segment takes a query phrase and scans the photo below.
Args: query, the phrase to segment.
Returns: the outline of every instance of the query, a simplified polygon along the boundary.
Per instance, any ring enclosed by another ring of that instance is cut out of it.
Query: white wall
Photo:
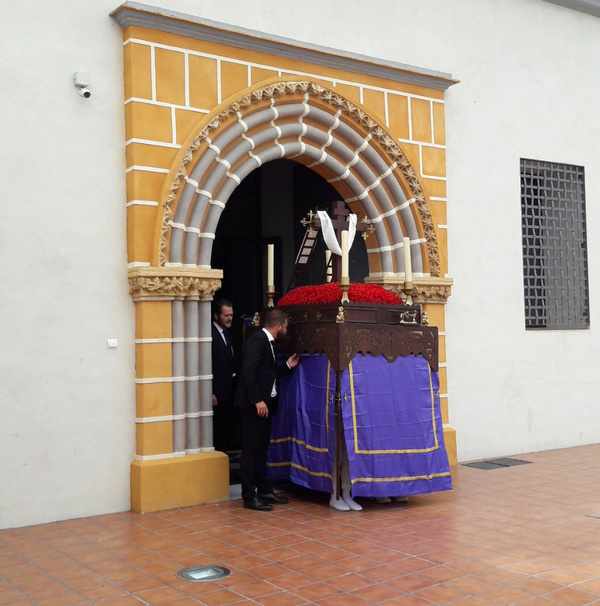
[[[456,281],[447,308],[450,423],[457,431],[460,460],[521,453],[600,441],[593,370],[600,356],[593,329],[600,285],[597,279],[599,214],[594,202],[600,194],[594,135],[600,132],[595,93],[599,90],[600,20],[538,0],[377,0],[366,5],[363,0],[283,2],[279,0],[155,0],[163,8],[252,29],[452,74],[462,82],[447,91],[448,201],[450,275]],[[0,528],[129,509],[129,466],[134,454],[134,346],[133,309],[126,278],[125,198],[122,40],[120,27],[107,16],[119,4],[113,0],[68,1],[48,3],[27,0],[5,6],[0,24],[2,85],[0,195],[4,210],[0,228],[4,312],[0,318],[4,346],[0,355]],[[586,174],[592,327],[589,331],[525,332],[524,327],[520,226],[519,160],[524,157],[584,165]],[[90,72],[92,97],[87,101],[77,95],[71,80],[76,69]],[[118,350],[107,350],[106,338],[118,338]]]
[[[0,65],[2,96],[0,115],[0,199],[3,211],[0,226],[0,242],[2,294],[0,376],[0,528],[129,509],[129,467],[134,455],[135,412],[133,303],[128,293],[126,262],[122,31],[108,16],[107,2],[42,3],[31,0],[4,6],[0,27],[3,51]],[[90,72],[92,97],[86,101],[78,95],[72,81],[75,70]],[[118,338],[118,349],[108,350],[107,338]]]
[[[452,74],[462,82],[448,89],[446,99],[448,183],[449,275],[456,281],[447,308],[447,339],[450,423],[457,431],[459,461],[599,442],[600,424],[597,420],[594,370],[600,358],[600,346],[594,336],[595,304],[600,286],[595,270],[600,254],[597,246],[600,215],[595,203],[600,193],[600,172],[597,165],[597,144],[600,122],[596,96],[600,90],[600,19],[539,0],[378,0],[367,5],[361,0],[284,2],[259,2],[171,0],[170,9],[286,37]],[[524,328],[519,162],[524,157],[585,166],[591,315],[591,330],[526,332]]]

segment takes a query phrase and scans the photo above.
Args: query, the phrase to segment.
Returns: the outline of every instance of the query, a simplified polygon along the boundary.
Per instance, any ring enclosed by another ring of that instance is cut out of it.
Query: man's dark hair
[[[272,309],[266,313],[265,320],[265,328],[272,328],[279,324],[284,324],[288,319],[288,314],[279,309]]]
[[[213,302],[212,306],[213,314],[215,314],[220,315],[221,311],[222,311],[223,307],[233,307],[231,302],[225,299],[220,299],[218,300]]]

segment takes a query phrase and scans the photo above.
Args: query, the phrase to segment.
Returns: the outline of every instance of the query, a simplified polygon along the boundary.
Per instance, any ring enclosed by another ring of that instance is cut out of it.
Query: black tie
[[[273,357],[274,362],[276,362],[276,355],[275,348],[275,344],[274,340],[272,340],[270,341]]]
[[[230,354],[233,355],[233,346],[229,332],[224,330],[223,333],[225,340],[227,346]]]

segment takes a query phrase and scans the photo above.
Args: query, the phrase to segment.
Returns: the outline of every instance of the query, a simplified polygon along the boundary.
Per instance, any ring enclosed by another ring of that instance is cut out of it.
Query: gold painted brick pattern
[[[172,414],[172,383],[152,383],[148,384],[136,384],[136,418],[150,417],[167,416]]]
[[[189,56],[189,97],[191,106],[209,111],[218,104],[218,80],[217,61],[216,59],[193,56]]]
[[[183,53],[159,48],[155,48],[155,55],[156,89],[156,100],[160,102],[176,105],[185,105],[186,100],[185,91],[185,56]]]
[[[216,452],[209,452],[163,460],[147,461],[134,461],[131,466],[131,503],[133,511],[148,512],[179,508],[188,506],[229,500],[229,461],[226,453]]]
[[[172,377],[172,372],[171,343],[138,343],[136,346],[136,378],[149,378]]]
[[[445,145],[446,141],[445,136],[445,119],[444,108],[443,104],[439,103],[433,103],[433,113],[434,135],[434,143],[438,145]]]
[[[408,140],[410,137],[409,114],[408,109],[408,98],[404,96],[390,94],[388,97],[388,104],[389,124],[392,131],[399,140]]]
[[[429,318],[429,324],[432,326],[436,326],[440,332],[445,332],[445,313],[444,306],[442,305],[428,303],[424,305],[424,309],[427,313]]]
[[[360,106],[360,89],[356,86],[345,84],[337,84],[333,90],[347,99],[357,106]]]
[[[363,89],[363,107],[369,114],[381,124],[386,124],[386,111],[385,96],[382,90],[380,91],[368,89]]]
[[[258,83],[278,76],[278,72],[275,70],[271,70],[263,68],[256,67],[252,66],[251,69],[251,80],[253,85]]]
[[[446,198],[447,194],[446,182],[445,179],[428,179],[425,177],[420,180],[426,193],[427,193],[428,197],[442,198]],[[445,255],[447,251],[440,249],[440,251]]]
[[[228,62],[221,62],[221,100],[223,101],[231,97],[236,97],[240,91],[248,87],[248,66],[246,65]]]
[[[153,78],[156,90],[156,101],[167,105],[130,102],[126,105],[127,139],[140,139],[182,145],[192,139],[204,113],[212,110],[220,100],[238,97],[247,86],[278,76],[278,70],[285,76],[296,70],[308,74],[360,106],[386,127],[407,152],[406,142],[411,139],[420,145],[406,155],[420,177],[426,196],[445,197],[445,181],[425,179],[422,175],[445,176],[444,150],[440,148],[419,148],[422,143],[445,145],[443,92],[378,79],[370,76],[353,74],[278,57],[221,46],[175,35],[132,27],[126,30],[125,35],[145,39],[148,44],[126,43],[126,97],[151,98]],[[154,200],[160,188],[157,184],[164,176],[139,176],[135,170],[128,178],[128,200]],[[128,166],[138,165],[162,168],[174,158],[174,152],[140,154],[140,150],[128,152]],[[137,244],[129,247],[129,261],[148,261],[148,250]],[[136,229],[129,235],[140,238],[147,232]],[[186,56],[182,50],[188,50],[187,83],[185,64]],[[151,74],[152,52],[155,59],[155,73]],[[176,108],[174,114],[168,104]],[[425,98],[416,98],[411,95],[419,95]],[[442,256],[447,252],[441,248]]]
[[[449,427],[444,427],[444,437],[445,445],[450,465],[453,466],[457,465],[457,451],[456,436],[456,432],[453,428]]]
[[[132,97],[152,100],[151,46],[130,43],[124,46],[125,98],[126,100]]]
[[[443,251],[447,251],[447,245],[448,235],[446,229],[437,229],[436,232],[438,243],[439,249]],[[442,255],[440,261],[440,267],[442,276],[448,274],[448,264],[447,255]]]
[[[171,421],[162,421],[158,422],[136,423],[136,454],[144,456],[171,453],[173,452],[173,429]]]
[[[125,109],[126,123],[126,140],[134,138],[167,143],[172,143],[171,108],[168,107],[133,101],[126,105]]]
[[[132,197],[127,200],[151,200],[156,199],[157,193],[161,190],[167,174],[162,172],[153,172],[141,170],[132,170],[126,174],[126,182],[128,193]]]
[[[140,166],[147,166],[159,168],[170,169],[175,157],[177,151],[174,147],[170,147],[154,145],[150,145],[142,143],[130,143],[126,148],[126,158],[127,168],[135,165]],[[151,198],[156,199],[156,195]]]
[[[150,206],[132,205],[127,208],[127,252],[129,261],[146,262],[151,263],[152,257],[153,243],[147,234],[156,234],[157,208]],[[144,199],[142,195],[138,199]]]
[[[445,201],[435,200],[429,200],[429,206],[434,225],[447,225],[447,205]]]
[[[199,129],[198,127],[194,128],[195,125],[199,125],[204,118],[204,115],[197,112],[180,109],[176,109],[175,112],[176,134],[176,143],[182,145],[186,142],[191,143],[195,135]]]
[[[413,98],[411,101],[411,114],[412,136],[413,140],[430,143],[432,142],[431,112],[431,103],[426,100]]]
[[[442,148],[438,148],[423,146],[422,151],[422,169],[424,175],[440,177],[445,177],[445,170],[446,163],[445,150]]]
[[[127,167],[170,168],[180,150],[167,146],[188,144],[193,138],[204,116],[228,98],[236,98],[249,86],[277,77],[301,73],[346,97],[386,127],[401,147],[417,173],[427,197],[446,198],[445,167],[445,134],[443,92],[379,79],[368,75],[359,75],[256,52],[222,46],[176,35],[131,26],[124,31],[124,39],[137,38],[145,43],[128,42],[124,48],[125,76]],[[132,205],[127,208],[129,262],[154,262],[160,207]],[[171,337],[171,301],[136,302],[136,339],[158,339]],[[171,373],[171,343],[141,343],[136,345],[136,377],[141,378],[169,377]],[[136,385],[138,417],[169,416],[172,408],[172,383],[145,383]],[[166,190],[166,174],[134,169],[127,174],[127,201],[156,201]],[[172,422],[137,424],[137,452],[141,455],[164,454],[173,450]],[[444,330],[444,305],[426,305],[431,323]],[[447,271],[446,230],[437,228],[443,271]],[[430,204],[435,225],[446,222],[446,204]],[[456,462],[455,435],[453,431],[446,436],[448,450]],[[380,256],[369,255],[371,272],[381,272]],[[442,398],[443,422],[448,420],[447,398]],[[440,368],[440,383],[446,391],[446,368]],[[440,360],[445,360],[445,338],[440,337]],[[145,145],[138,140],[168,145]],[[159,493],[162,489],[158,481],[153,487]],[[422,175],[440,177],[430,180]],[[223,465],[226,471],[226,456]]]
[[[135,323],[135,333],[136,339],[165,339],[171,337],[171,301],[139,301],[134,305],[136,306]]]
[[[446,364],[446,340],[445,335],[439,335],[438,340],[438,360],[440,364]]]

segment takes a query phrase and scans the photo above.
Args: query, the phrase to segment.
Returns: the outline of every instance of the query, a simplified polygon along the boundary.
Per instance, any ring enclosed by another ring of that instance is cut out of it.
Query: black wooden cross
[[[332,206],[331,220],[336,236],[338,242],[341,247],[341,231],[349,229],[348,217],[350,214],[350,210],[345,205],[344,201],[335,201]],[[341,278],[341,256],[332,254],[332,281],[339,282]],[[308,220],[303,221],[303,224],[315,228],[322,228],[318,215],[313,215],[311,211]],[[363,222],[357,222],[356,229],[357,232],[365,232],[369,229],[369,225]]]

